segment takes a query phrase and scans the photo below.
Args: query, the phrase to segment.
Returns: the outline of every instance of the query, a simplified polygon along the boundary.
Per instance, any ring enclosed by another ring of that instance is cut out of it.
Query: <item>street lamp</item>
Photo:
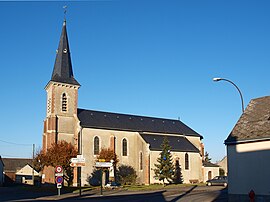
[[[220,81],[226,81],[232,84],[238,91],[240,95],[242,107],[242,112],[244,112],[244,103],[242,94],[240,90],[237,85],[233,82],[227,79],[223,78],[213,78],[213,81],[217,82]]]

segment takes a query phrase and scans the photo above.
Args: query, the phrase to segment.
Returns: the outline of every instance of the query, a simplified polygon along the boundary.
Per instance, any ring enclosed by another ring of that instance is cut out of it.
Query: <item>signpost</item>
[[[84,159],[82,155],[77,155],[77,158],[71,158],[70,162],[71,160],[71,162],[70,166],[73,167],[80,167],[85,166],[85,157]]]
[[[70,166],[73,167],[77,167],[77,169],[79,177],[79,194],[81,197],[81,175],[80,177],[81,173],[80,175],[81,171],[81,167],[84,166],[85,166],[85,158],[83,158],[83,155],[77,155],[77,158],[71,158],[70,163],[71,161]]]
[[[103,169],[107,169],[113,167],[113,160],[110,162],[105,162],[105,159],[100,159],[98,160],[100,161],[96,162],[95,167],[100,168],[101,170],[101,195],[103,195],[102,186],[102,181]]]
[[[55,180],[57,184],[58,194],[59,197],[60,195],[60,189],[62,188],[63,178],[63,170],[62,166],[56,166],[55,171],[55,176],[56,176]]]

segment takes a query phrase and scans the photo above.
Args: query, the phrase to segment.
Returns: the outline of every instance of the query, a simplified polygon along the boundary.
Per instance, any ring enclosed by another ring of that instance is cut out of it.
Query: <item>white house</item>
[[[28,164],[26,165],[15,173],[15,181],[16,183],[29,184],[33,184],[33,176],[34,174],[34,178],[37,180],[39,176],[39,173],[35,170]]]
[[[227,147],[228,165],[228,187],[229,201],[249,201],[248,193],[252,190],[255,192],[256,200],[270,201],[270,174],[269,170],[270,164],[269,157],[270,159],[270,96],[266,96],[251,100],[246,109],[236,124],[228,137],[225,141]]]

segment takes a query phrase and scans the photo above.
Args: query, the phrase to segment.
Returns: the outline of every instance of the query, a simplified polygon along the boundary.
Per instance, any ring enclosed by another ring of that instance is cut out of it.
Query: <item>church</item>
[[[76,148],[80,148],[82,154],[85,159],[85,166],[81,167],[81,175],[82,185],[88,184],[87,179],[93,171],[97,156],[102,148],[109,148],[113,150],[118,157],[119,161],[118,165],[127,165],[131,166],[135,169],[137,176],[137,183],[142,184],[147,184],[160,183],[154,176],[154,169],[161,150],[160,146],[163,141],[163,137],[167,136],[170,145],[174,163],[180,163],[184,183],[199,182],[205,182],[210,173],[204,173],[203,161],[204,157],[204,147],[202,141],[202,136],[179,120],[167,119],[109,112],[78,108],[78,92],[80,85],[78,81],[74,77],[67,33],[66,20],[64,20],[58,48],[51,78],[45,88],[47,95],[47,100],[46,117],[44,121],[43,144],[44,152],[48,149],[52,143],[62,140],[72,143]],[[46,175],[45,179],[49,179],[48,173]],[[54,181],[54,173],[52,178]]]

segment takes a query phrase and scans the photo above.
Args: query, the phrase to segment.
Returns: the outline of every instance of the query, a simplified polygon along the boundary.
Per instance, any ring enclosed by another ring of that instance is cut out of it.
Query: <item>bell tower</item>
[[[55,62],[52,75],[50,80],[46,86],[45,89],[47,93],[47,100],[46,117],[44,121],[43,146],[45,152],[52,144],[62,140],[73,143],[77,148],[77,133],[78,135],[77,127],[78,121],[77,114],[78,94],[78,90],[80,85],[74,77],[72,67],[70,52],[67,33],[66,24],[66,20],[64,20],[59,44],[57,51]]]

